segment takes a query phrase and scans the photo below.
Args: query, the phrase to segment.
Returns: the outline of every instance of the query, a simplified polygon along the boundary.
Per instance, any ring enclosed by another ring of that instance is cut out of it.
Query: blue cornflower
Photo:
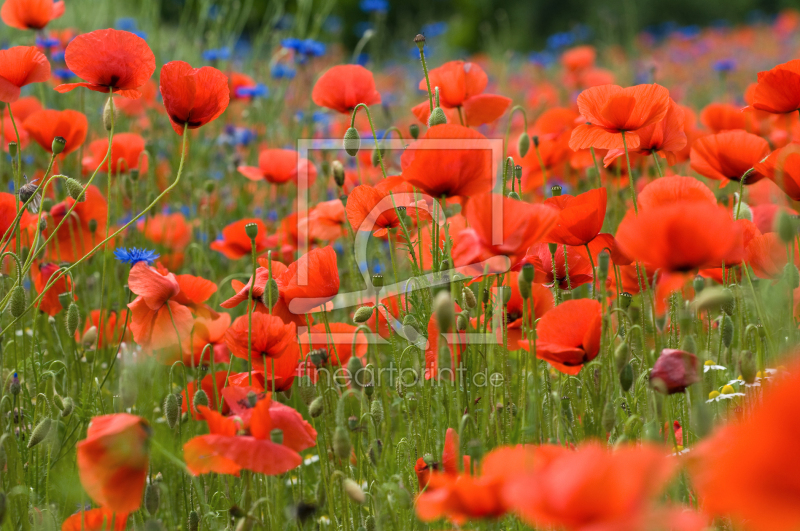
[[[127,31],[131,32],[137,29],[137,23],[135,19],[131,17],[121,17],[116,20],[115,25],[117,30]]]
[[[256,85],[251,87],[244,86],[236,88],[236,95],[239,97],[267,97],[269,93],[268,88],[263,84],[260,83]]]
[[[293,79],[296,74],[295,70],[281,63],[276,63],[271,70],[271,74],[273,78],[278,79],[284,78],[289,79]]]
[[[286,38],[281,41],[281,46],[287,49],[290,49],[299,52],[303,44],[303,40],[296,38]]]
[[[446,22],[440,21],[426,24],[422,26],[421,33],[429,38],[436,37],[446,33],[448,27]]]
[[[209,61],[226,60],[230,58],[231,52],[230,48],[226,47],[223,47],[218,49],[210,49],[203,52],[202,56],[204,60]]]
[[[733,59],[725,59],[717,61],[713,64],[713,69],[718,72],[728,72],[733,71],[736,67],[736,61]]]
[[[160,255],[153,250],[136,248],[118,248],[113,252],[116,259],[123,263],[127,263],[132,266],[140,262],[145,262],[150,266]]]
[[[53,70],[53,75],[58,78],[63,80],[67,80],[75,77],[74,73],[70,70],[66,68],[59,68]]]
[[[323,56],[325,54],[326,48],[325,44],[321,42],[311,39],[307,39],[302,41],[300,47],[299,52],[305,55],[317,57]]]
[[[64,62],[65,60],[65,51],[63,50],[56,50],[51,53],[51,57],[52,61],[57,62]]]
[[[53,38],[48,38],[36,37],[35,42],[37,47],[44,48],[56,47],[60,45],[60,40]]]
[[[389,2],[386,0],[362,0],[359,5],[361,10],[364,12],[387,12],[389,8]]]

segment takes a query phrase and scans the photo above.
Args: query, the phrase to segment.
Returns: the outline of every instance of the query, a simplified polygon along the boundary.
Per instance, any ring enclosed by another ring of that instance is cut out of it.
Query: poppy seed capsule
[[[376,274],[372,275],[372,283],[373,287],[377,289],[381,289],[384,285],[384,279],[383,275],[379,274]]]
[[[18,148],[18,144],[15,142],[10,142],[8,145],[8,149],[10,157],[12,158],[16,157]]]
[[[437,106],[432,110],[428,119],[428,127],[433,127],[438,125],[442,125],[447,123],[447,119],[445,113],[441,107]]]
[[[425,35],[421,34],[417,34],[414,39],[414,43],[420,48],[420,51],[424,45],[426,41]]]
[[[167,424],[170,429],[174,429],[178,422],[180,415],[180,407],[178,404],[177,398],[174,393],[169,393],[165,399],[163,404],[164,414]]]
[[[554,185],[551,187],[551,191],[552,197],[558,197],[562,195],[562,187],[559,185]]]
[[[740,373],[743,379],[747,384],[751,384],[755,382],[758,373],[755,355],[752,351],[745,350],[740,353],[739,363]]]
[[[61,154],[64,150],[66,146],[66,139],[60,136],[53,137],[53,140],[51,146],[51,150],[54,155]]]
[[[69,196],[76,201],[81,202],[85,200],[84,190],[80,183],[76,180],[72,178],[68,177],[65,180],[66,188]]]
[[[373,316],[374,306],[362,306],[356,310],[353,319],[354,323],[359,324],[365,323]]]
[[[698,275],[694,277],[693,283],[693,287],[696,294],[700,294],[703,290],[705,287],[705,281],[702,276]]]
[[[13,288],[13,289],[8,306],[11,314],[15,318],[19,318],[24,312],[26,303],[25,290],[20,284]]]
[[[337,426],[333,436],[333,447],[334,453],[338,458],[343,460],[348,459],[350,455],[351,445],[350,439],[346,429],[342,426]]]
[[[249,239],[254,240],[258,235],[258,228],[257,224],[253,223],[247,223],[245,226],[245,232]]]
[[[316,396],[316,388],[313,384],[309,375],[306,374],[300,377],[298,388],[301,399],[306,406],[310,405]]]
[[[51,424],[51,420],[49,417],[45,417],[34,429],[28,441],[27,448],[32,448],[41,443],[45,439],[48,434],[50,430]]]
[[[525,157],[530,148],[530,137],[527,132],[523,132],[519,137],[518,142],[518,150],[520,157]]]
[[[321,396],[319,396],[312,401],[308,407],[309,414],[312,418],[316,418],[320,416],[324,409],[324,404],[323,400]]]
[[[522,175],[522,166],[520,165],[515,165],[514,170],[514,176],[516,179],[520,179]]]
[[[208,397],[206,393],[203,389],[198,389],[193,398],[193,407],[196,411],[199,406],[203,406],[208,407],[209,403]]]
[[[345,181],[345,172],[343,164],[339,160],[334,160],[331,165],[333,177],[335,182],[337,186],[342,187]]]
[[[518,288],[521,296],[523,300],[527,300],[531,295],[531,283],[525,280],[524,275],[518,275]]]
[[[343,488],[348,497],[354,502],[360,505],[366,502],[366,497],[363,491],[357,483],[353,480],[349,478],[345,478],[343,482]]]
[[[352,156],[356,156],[360,148],[360,144],[361,140],[358,131],[353,127],[349,127],[346,131],[344,137],[343,146],[348,155]]]
[[[633,298],[631,294],[627,292],[622,292],[620,295],[619,304],[621,309],[626,310],[630,307]]]
[[[416,124],[411,124],[409,127],[409,131],[410,135],[414,140],[418,139],[419,135],[419,126]]]
[[[80,319],[80,312],[78,306],[74,303],[69,304],[67,313],[66,322],[66,329],[69,336],[74,336],[76,332],[79,325]]]

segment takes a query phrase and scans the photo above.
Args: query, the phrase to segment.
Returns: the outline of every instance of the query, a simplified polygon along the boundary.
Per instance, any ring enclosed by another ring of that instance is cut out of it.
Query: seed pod
[[[310,376],[304,375],[300,377],[298,388],[301,399],[306,406],[310,405],[314,399],[316,395],[316,388],[312,382]]]
[[[731,315],[724,315],[720,324],[720,332],[723,344],[725,348],[729,348],[732,342],[734,335],[734,325],[733,321],[730,316]]]
[[[343,482],[343,488],[347,496],[354,502],[360,505],[366,501],[366,497],[363,491],[359,485],[353,480],[349,478],[345,478]]]
[[[702,292],[705,287],[705,281],[703,277],[699,275],[696,275],[693,281],[693,287],[696,294],[700,294],[700,292]]]
[[[349,127],[346,131],[344,137],[343,146],[348,155],[352,156],[352,157],[356,156],[360,148],[360,136],[357,130],[353,127]]]
[[[474,293],[470,288],[464,287],[462,291],[462,298],[464,305],[465,309],[470,310],[477,306],[477,299]]]
[[[448,291],[440,291],[436,296],[434,300],[434,311],[439,329],[441,332],[449,331],[452,326],[454,317],[453,304]]]
[[[376,425],[380,425],[384,418],[384,411],[381,400],[372,400],[370,408],[370,412],[376,424]]]
[[[350,356],[352,357],[348,360],[347,367],[351,384],[355,389],[361,390],[363,386],[363,383],[361,371],[363,370],[363,364],[360,358],[356,356]]]
[[[410,135],[414,140],[418,139],[419,135],[419,126],[416,124],[411,124],[409,127],[409,131]]]
[[[276,428],[271,430],[270,435],[270,439],[273,443],[281,445],[283,444],[284,438],[283,430],[279,429],[280,428]]]
[[[518,193],[517,192],[512,190],[507,195],[508,198],[519,201],[521,199]]]
[[[199,531],[199,515],[195,510],[191,510],[189,514],[187,524],[187,531]]]
[[[309,414],[312,418],[317,418],[322,414],[324,409],[324,405],[323,398],[320,396],[313,400],[310,404],[308,408]]]
[[[739,362],[740,373],[747,384],[751,384],[755,382],[757,374],[757,366],[755,356],[753,352],[748,350],[745,350],[740,353]]]
[[[620,383],[621,387],[623,391],[627,392],[631,389],[633,382],[633,370],[631,364],[627,363],[623,368],[619,375]]]
[[[158,509],[160,504],[160,490],[157,484],[151,483],[146,486],[144,497],[144,505],[150,516],[154,516]]]
[[[8,305],[11,315],[15,318],[19,318],[24,313],[26,304],[26,296],[24,288],[20,285],[16,285],[13,289]]]
[[[333,439],[333,446],[334,454],[340,459],[344,460],[350,457],[351,442],[350,441],[349,435],[345,427],[341,426],[337,426],[334,432]]]
[[[459,313],[457,316],[456,323],[456,327],[457,331],[462,332],[466,330],[468,324],[468,320],[463,313]]]
[[[353,319],[354,323],[359,324],[365,323],[372,317],[375,307],[373,306],[362,306],[356,310]]]
[[[61,154],[64,150],[66,146],[66,141],[62,136],[57,136],[53,138],[51,146],[51,150],[54,155]]]
[[[259,230],[258,229],[258,225],[255,223],[247,223],[245,226],[245,233],[249,239],[254,240],[258,235]]]
[[[28,441],[27,447],[30,448],[34,447],[39,444],[45,439],[48,434],[50,430],[51,425],[51,421],[50,417],[44,417],[34,429]]]
[[[269,279],[266,284],[262,298],[262,303],[269,308],[273,308],[278,301],[280,297],[279,289],[277,283],[275,279]]]
[[[169,393],[165,398],[163,406],[165,419],[170,429],[174,429],[178,422],[180,415],[180,407],[178,403],[176,395],[173,393]]]
[[[8,151],[11,158],[12,158],[16,157],[18,148],[18,146],[17,142],[9,142],[8,147]]]
[[[433,110],[430,115],[428,121],[428,127],[433,127],[438,125],[442,125],[447,123],[447,119],[445,114],[442,108],[437,106]]]
[[[613,400],[609,400],[605,405],[602,417],[602,428],[606,433],[610,433],[613,429],[615,425],[616,419],[616,410],[615,405]]]
[[[80,312],[78,306],[73,301],[68,307],[66,322],[66,329],[69,336],[74,336],[76,332],[79,325],[80,319]]]
[[[630,307],[633,298],[631,294],[627,292],[622,292],[620,295],[619,304],[621,309],[626,310]]]
[[[63,407],[61,413],[62,418],[67,418],[73,412],[74,408],[74,401],[69,397],[65,397],[63,400]]]
[[[526,301],[531,295],[531,283],[526,280],[523,275],[518,275],[518,287],[521,297]]]
[[[85,199],[85,195],[84,190],[81,184],[76,180],[72,178],[68,177],[65,180],[65,185],[69,196],[73,199],[78,202],[83,202]]]
[[[331,165],[333,177],[335,182],[337,186],[342,187],[345,181],[345,171],[343,165],[339,160],[334,160]]]
[[[518,139],[518,151],[521,157],[525,157],[530,147],[531,142],[530,137],[527,132],[523,132]]]
[[[511,288],[508,286],[501,286],[499,289],[500,291],[499,295],[502,302],[503,306],[507,306],[510,300],[511,296]]]
[[[208,395],[206,393],[203,389],[198,389],[194,395],[193,400],[193,407],[196,411],[199,406],[203,406],[208,407],[209,403]]]

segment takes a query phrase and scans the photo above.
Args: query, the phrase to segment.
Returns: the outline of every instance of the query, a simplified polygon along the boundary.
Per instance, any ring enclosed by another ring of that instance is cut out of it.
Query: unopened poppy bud
[[[559,185],[555,185],[551,186],[551,193],[552,197],[558,197],[562,195],[562,187]]]
[[[381,401],[376,399],[372,401],[370,408],[370,412],[372,417],[377,425],[381,424],[384,418],[384,410]]]
[[[353,127],[349,127],[345,132],[343,144],[344,148],[348,155],[352,156],[356,156],[360,148],[360,144],[361,140],[358,131]]]
[[[462,291],[462,298],[464,306],[467,310],[471,310],[477,306],[477,299],[473,291],[467,287],[464,287]]]
[[[10,157],[12,158],[16,157],[18,148],[18,144],[15,142],[10,142],[8,145],[8,149]]]
[[[65,397],[62,402],[63,406],[61,413],[62,418],[66,418],[70,416],[74,409],[74,401],[69,397]]]
[[[630,358],[630,349],[627,341],[622,341],[615,350],[614,355],[615,366],[617,371],[621,371],[628,362]]]
[[[409,131],[410,135],[414,140],[418,139],[419,135],[419,128],[418,124],[411,124],[409,127]]]
[[[146,486],[144,498],[144,505],[150,516],[154,516],[158,509],[160,504],[160,490],[157,484],[151,483]]]
[[[376,274],[372,275],[372,283],[373,287],[377,289],[381,289],[384,285],[384,279],[383,275],[379,274]]]
[[[323,400],[321,396],[319,396],[312,401],[308,407],[309,414],[312,418],[316,418],[320,416],[324,409],[324,404]]]
[[[74,300],[70,292],[65,292],[58,295],[60,305],[61,305],[62,309],[67,309],[72,304]]]
[[[96,219],[90,219],[88,222],[88,227],[90,232],[93,234],[97,231],[98,223]]]
[[[270,439],[273,443],[281,445],[283,444],[284,438],[283,430],[279,429],[280,428],[276,428],[271,430],[270,435]]]
[[[327,349],[323,348],[310,350],[308,357],[313,364],[317,367],[323,367],[327,365],[329,357],[328,354]]]
[[[47,197],[42,199],[41,210],[45,213],[49,213],[53,206],[53,201],[51,198]]]
[[[51,421],[50,417],[44,417],[34,429],[28,441],[27,448],[32,448],[38,445],[45,439],[48,434],[50,430],[51,425]]]
[[[106,131],[111,131],[113,122],[117,120],[118,114],[118,110],[111,106],[113,106],[111,98],[106,101],[103,112],[102,118],[104,127]]]
[[[498,295],[504,306],[507,306],[510,300],[511,296],[511,288],[508,286],[500,286]]]
[[[610,254],[606,251],[601,251],[598,256],[598,274],[601,279],[607,278],[609,268],[610,258]]]
[[[743,380],[748,384],[753,384],[755,381],[758,374],[756,359],[754,353],[748,350],[745,350],[740,353],[739,364],[740,373]]]
[[[84,349],[93,349],[97,341],[98,334],[96,326],[92,326],[84,332],[81,342]]]
[[[460,313],[457,315],[456,322],[456,327],[457,331],[461,332],[466,330],[468,322],[467,317]]]
[[[523,300],[527,300],[531,295],[531,283],[525,280],[524,275],[518,275],[517,280],[518,278],[518,288],[521,296]]]
[[[24,288],[20,285],[16,285],[13,289],[8,305],[11,315],[15,318],[19,318],[24,313],[26,304],[26,296]]]
[[[339,160],[334,160],[331,165],[333,177],[335,182],[337,186],[342,187],[345,181],[345,172],[343,164]]]
[[[651,385],[655,390],[669,394],[681,393],[692,384],[701,380],[698,370],[698,360],[695,354],[675,349],[663,349],[650,372],[650,379]],[[660,381],[660,385],[655,384]]]
[[[68,177],[65,179],[65,183],[68,194],[71,198],[81,203],[85,198],[84,192],[83,188],[79,182],[72,178]]]
[[[626,310],[630,307],[633,298],[631,294],[627,292],[622,292],[620,295],[619,304],[621,309]]]
[[[425,35],[421,34],[417,34],[414,39],[414,42],[417,46],[421,51],[426,41]]]
[[[206,192],[206,193],[211,194],[215,191],[216,187],[216,183],[212,180],[207,180],[205,183],[204,188]]]
[[[525,157],[530,147],[530,137],[527,132],[523,132],[519,137],[518,142],[518,150],[520,157]]]
[[[696,275],[693,281],[693,287],[696,294],[700,294],[703,290],[705,287],[705,281],[703,277],[699,275]]]
[[[787,263],[784,267],[783,276],[787,283],[790,288],[793,289],[800,287],[800,273],[797,267],[792,263]]]
[[[436,296],[434,300],[434,312],[440,331],[449,331],[452,325],[454,317],[453,308],[453,304],[448,291],[441,291]]]
[[[305,374],[300,377],[298,386],[300,397],[304,404],[310,405],[316,396],[316,388],[312,382],[310,376]]]
[[[262,303],[269,308],[273,308],[278,301],[280,297],[279,289],[277,283],[275,279],[270,278],[267,282],[262,297]]]
[[[140,175],[140,171],[138,168],[134,168],[129,171],[129,176],[130,180],[134,182],[138,181]]]
[[[519,276],[527,282],[530,283],[534,280],[535,273],[535,269],[532,263],[525,263],[522,267],[522,275]]]
[[[615,405],[613,400],[608,400],[604,408],[601,421],[603,430],[607,433],[610,433],[613,429],[615,425],[616,421],[616,410]]]
[[[363,381],[360,379],[361,375],[360,373],[363,369],[363,364],[360,358],[356,356],[351,356],[347,364],[347,370],[348,370],[351,383],[356,389],[361,389]]]
[[[249,239],[254,240],[258,235],[258,227],[256,223],[247,223],[245,226],[245,232]]]
[[[520,198],[519,194],[515,191],[511,190],[507,195],[508,198],[519,201],[521,199]]]
[[[558,250],[558,244],[552,243],[548,243],[548,248],[551,255],[555,255],[556,251]]]
[[[200,521],[198,513],[192,509],[189,514],[187,524],[187,531],[199,531],[199,521]]]
[[[165,399],[163,404],[164,414],[167,424],[170,429],[174,429],[178,422],[180,415],[180,407],[178,403],[176,395],[173,393],[169,393]]]
[[[196,411],[199,406],[203,406],[208,407],[209,403],[208,395],[206,393],[203,389],[198,389],[194,395],[193,400],[193,407]]]
[[[66,139],[60,136],[53,137],[53,140],[51,146],[51,150],[54,155],[61,154],[64,150],[66,146]]]
[[[438,125],[442,125],[447,123],[447,119],[445,113],[441,107],[437,106],[432,110],[428,120],[428,127],[433,127]]]
[[[778,213],[774,221],[775,229],[780,239],[784,244],[788,244],[792,242],[797,234],[795,222],[790,214],[781,208]]]
[[[342,426],[337,426],[334,432],[333,439],[333,446],[334,454],[340,459],[344,460],[350,457],[351,444],[349,435],[346,429]]]
[[[343,482],[343,488],[348,497],[354,502],[360,505],[366,502],[366,496],[360,486],[353,480],[349,478],[345,478]]]
[[[628,392],[631,388],[633,383],[633,371],[631,363],[626,363],[619,375],[620,385],[624,392]]]
[[[722,342],[725,348],[729,348],[733,340],[734,332],[734,325],[733,321],[730,316],[726,314],[727,315],[723,315],[722,320],[720,324],[720,331]]]
[[[383,155],[383,150],[377,148],[372,150],[371,157],[371,162],[373,167],[378,167],[380,164],[381,158]]]
[[[80,312],[78,306],[74,303],[69,304],[67,313],[66,322],[66,329],[69,336],[74,336],[76,332],[79,325],[80,319]]]
[[[374,306],[362,306],[356,310],[353,319],[354,323],[359,324],[365,323],[372,317],[374,310]]]

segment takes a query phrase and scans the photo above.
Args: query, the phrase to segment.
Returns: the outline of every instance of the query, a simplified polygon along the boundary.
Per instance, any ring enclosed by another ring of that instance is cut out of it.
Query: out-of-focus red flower
[[[800,506],[795,502],[800,496],[800,462],[795,457],[800,451],[800,418],[796,413],[800,407],[797,390],[800,385],[800,371],[795,363],[783,377],[767,388],[761,400],[753,401],[752,408],[741,422],[732,422],[721,428],[711,437],[703,441],[692,451],[689,469],[699,496],[700,506],[705,513],[715,516],[731,517],[738,528],[754,531],[790,531],[800,527]],[[736,481],[731,480],[732,469],[736,475]]]
[[[297,183],[298,176],[304,171],[307,176],[307,184],[310,185],[316,180],[317,170],[313,163],[305,159],[300,159],[298,151],[287,149],[264,149],[259,154],[258,167],[246,166],[240,166],[236,169],[247,178],[253,181],[266,181],[273,184],[283,184],[291,181]]]
[[[0,102],[11,103],[15,102],[20,98],[21,87],[33,83],[48,81],[51,75],[51,68],[46,56],[35,47],[17,46],[4,50],[0,50]],[[2,7],[4,12],[8,2]]]
[[[202,356],[202,365],[207,366],[211,364],[213,358],[214,363],[228,363],[230,359],[230,352],[224,341],[225,334],[231,325],[231,315],[226,313],[219,313],[217,317],[211,316],[206,317],[200,316],[195,319],[194,326],[191,336],[191,345],[189,345],[189,351],[184,353],[183,360],[184,364],[190,367],[200,366]],[[212,347],[204,352],[208,344]]]
[[[750,170],[769,154],[769,144],[765,139],[742,130],[734,130],[702,137],[696,140],[692,146],[690,156],[691,168],[701,175],[710,179],[722,181],[722,187],[730,181],[739,182],[745,173]],[[753,171],[746,176],[745,184],[752,184],[763,178],[763,174]]]
[[[791,144],[772,152],[766,159],[755,164],[754,171],[756,174],[765,176],[772,181],[794,201],[800,200],[800,146],[794,144]]]
[[[285,272],[276,278],[281,297],[292,314],[306,314],[334,298],[338,294],[340,283],[336,253],[332,247],[328,246],[323,248],[314,249],[288,266]]]
[[[119,513],[131,513],[140,507],[147,474],[149,461],[147,443],[151,430],[146,420],[140,417],[124,413],[93,417],[88,429],[86,438],[77,444],[77,463],[81,483],[91,499],[106,509]]]
[[[337,65],[325,72],[317,81],[312,92],[312,100],[316,105],[330,109],[340,113],[350,113],[358,104],[362,103],[368,106],[381,103],[381,97],[376,88],[373,74],[363,66],[357,65]]]
[[[77,204],[71,214],[65,219],[66,214],[75,202],[72,198],[68,198],[52,207],[49,213],[50,219],[42,236],[49,237],[63,219],[65,221],[57,231],[55,236],[47,248],[46,257],[51,260],[58,262],[64,261],[73,262],[83,257],[105,238],[108,206],[105,197],[96,186],[90,184],[85,193],[86,200]]]
[[[24,150],[27,146],[29,142],[29,135],[27,131],[19,126],[16,130],[10,116],[5,116],[0,126],[2,129],[2,147],[7,153],[9,150],[9,145],[11,142],[18,144],[18,148]]]
[[[545,201],[545,205],[551,206],[558,211],[557,223],[544,238],[548,242],[573,246],[585,245],[592,241],[599,233],[602,228],[605,217],[607,201],[607,192],[605,188],[596,189],[574,196],[566,194],[549,198]]]
[[[695,354],[675,349],[663,349],[655,363],[649,377],[656,390],[662,389],[668,394],[682,393],[686,388],[701,380],[698,371],[698,360]]]
[[[594,47],[590,45],[581,45],[565,50],[561,56],[560,62],[567,70],[574,71],[583,70],[594,66],[596,57],[596,51]]]
[[[651,84],[623,88],[616,85],[601,85],[584,90],[578,97],[577,102],[580,114],[590,123],[579,125],[573,130],[569,145],[574,150],[583,149],[591,147],[605,149],[624,149],[622,133],[625,133],[625,143],[628,149],[637,149],[640,145],[640,139],[637,130],[663,120],[668,110],[670,101],[668,89],[657,84]]]
[[[267,249],[269,244],[266,228],[262,221],[254,218],[240,220],[225,227],[222,232],[222,239],[215,240],[210,245],[210,249],[220,252],[229,259],[236,260],[251,255],[252,249],[252,243],[245,230],[246,225],[253,223],[258,227],[258,233],[255,242],[256,253],[260,253]]]
[[[245,74],[238,72],[230,72],[229,77],[229,85],[230,99],[249,101],[253,97],[244,93],[246,92],[239,89],[255,88],[257,84],[253,78]]]
[[[79,35],[70,42],[65,51],[65,61],[67,66],[74,74],[86,82],[63,84],[55,87],[56,91],[63,93],[82,87],[99,92],[108,93],[112,91],[124,97],[135,99],[141,97],[141,88],[150,78],[155,70],[155,57],[145,40],[130,32],[111,29],[105,29]]]
[[[113,136],[111,154],[108,161],[106,157],[108,150],[108,139],[106,138],[96,140],[90,143],[88,147],[89,153],[84,156],[82,163],[84,173],[94,172],[97,168],[99,172],[107,172],[109,167],[109,159],[111,163],[112,173],[117,174],[125,174],[137,168],[141,173],[147,172],[148,160],[145,151],[145,140],[141,135],[134,133],[120,133]]]
[[[130,328],[126,326],[126,321],[128,317],[128,310],[126,309],[119,312],[103,310],[92,310],[86,319],[83,331],[84,334],[93,326],[97,328],[98,338],[98,348],[102,348],[111,346],[115,346],[122,341],[129,341],[132,337]],[[76,341],[79,339],[78,332],[76,332]],[[123,338],[123,330],[125,333]]]
[[[404,151],[401,158],[404,180],[435,198],[461,196],[468,197],[488,192],[493,189],[494,179],[492,171],[491,146],[483,135],[472,129],[458,125],[445,124],[430,128]],[[434,149],[442,144],[446,144],[446,148]]]
[[[536,357],[546,361],[562,373],[573,375],[577,375],[584,364],[592,360],[598,355],[600,348],[601,324],[601,306],[598,301],[591,299],[566,300],[543,315],[537,327]],[[529,347],[527,341],[520,341],[520,346],[526,351]]]
[[[52,284],[44,295],[37,304],[37,309],[51,316],[58,314],[63,308],[59,299],[59,295],[70,291],[71,287],[71,283],[68,276],[64,275]],[[42,291],[59,268],[58,264],[48,263],[41,263],[34,262],[31,266],[31,275],[36,292],[42,293]]]
[[[533,264],[535,271],[534,282],[542,284],[547,287],[552,287],[557,282],[561,290],[573,289],[581,285],[592,282],[593,276],[593,269],[585,249],[581,247],[567,246],[565,259],[563,247],[558,247],[555,253],[555,274],[553,270],[553,253],[550,252],[549,245],[545,243],[537,243],[528,248],[524,257],[521,262]]]
[[[44,109],[38,98],[34,96],[25,96],[10,104],[11,111],[15,119],[19,122],[24,122],[29,116],[38,111]]]
[[[331,242],[346,234],[345,227],[347,220],[345,207],[340,199],[333,199],[333,200],[321,202],[311,209],[306,217],[299,219],[299,225],[298,230],[303,227],[312,241],[325,242]]]
[[[458,463],[459,447],[459,437],[457,432],[452,428],[447,428],[445,438],[441,462],[426,463],[425,458],[418,458],[415,464],[415,472],[417,476],[419,490],[422,491],[428,484],[430,478],[431,472],[437,472],[441,469],[443,473],[454,476],[458,475],[459,471]],[[469,473],[471,458],[465,455],[463,458],[463,469],[465,473]]]
[[[728,130],[747,129],[747,123],[746,116],[742,110],[734,105],[723,103],[712,103],[703,108],[700,114],[701,123],[713,133],[717,133]]]
[[[98,508],[76,513],[67,518],[62,524],[61,531],[125,531],[128,515],[126,512],[121,513],[110,510],[106,508]]]
[[[683,176],[665,176],[650,183],[639,193],[638,202],[642,209],[646,209],[669,205],[684,200],[706,202],[710,205],[716,205],[716,197],[710,189],[696,178]]]
[[[0,10],[0,17],[6,25],[22,30],[41,30],[46,27],[49,22],[62,16],[65,10],[65,4],[63,0],[56,1],[50,0],[6,0]]]
[[[800,109],[800,60],[793,60],[776,66],[770,70],[759,72],[752,105],[756,109],[777,114],[792,113]]]
[[[208,66],[195,69],[188,63],[181,61],[171,61],[163,66],[160,72],[160,89],[170,122],[175,132],[182,136],[185,128],[196,129],[218,118],[227,109],[230,99],[230,91],[228,87],[228,78],[221,72],[215,68]]]
[[[9,230],[17,215],[17,209],[21,208],[22,204],[14,194],[4,192],[0,192],[0,238],[4,238],[5,241],[9,241],[8,248],[14,250],[16,246],[16,240],[12,232]],[[26,209],[22,214],[19,224],[21,229],[24,231],[36,223],[36,216],[31,215]],[[26,232],[21,233],[24,237]]]
[[[633,151],[647,155],[656,152],[666,159],[669,164],[674,164],[677,160],[676,154],[687,145],[687,139],[684,127],[685,117],[683,109],[670,98],[667,112],[662,120],[641,128],[635,131],[639,138],[639,146]],[[624,156],[624,149],[610,149],[604,158],[604,164],[607,168],[617,157]]]
[[[49,110],[41,110],[33,113],[24,121],[22,125],[32,138],[48,153],[52,153],[52,145],[54,137],[63,137],[66,142],[61,156],[65,156],[77,150],[85,141],[88,129],[88,122],[85,115],[77,111],[67,109],[63,111]]]
[[[160,213],[153,216],[140,219],[137,223],[137,227],[144,235],[147,240],[157,245],[162,246],[174,252],[180,252],[184,250],[191,240],[191,228],[183,214],[179,212],[175,212],[170,214],[164,214]]]
[[[758,277],[764,279],[775,279],[780,278],[783,274],[783,268],[787,264],[788,259],[785,245],[781,242],[777,234],[773,232],[770,232],[762,235],[760,234],[752,238],[746,246],[746,261],[753,269],[753,273]]]

